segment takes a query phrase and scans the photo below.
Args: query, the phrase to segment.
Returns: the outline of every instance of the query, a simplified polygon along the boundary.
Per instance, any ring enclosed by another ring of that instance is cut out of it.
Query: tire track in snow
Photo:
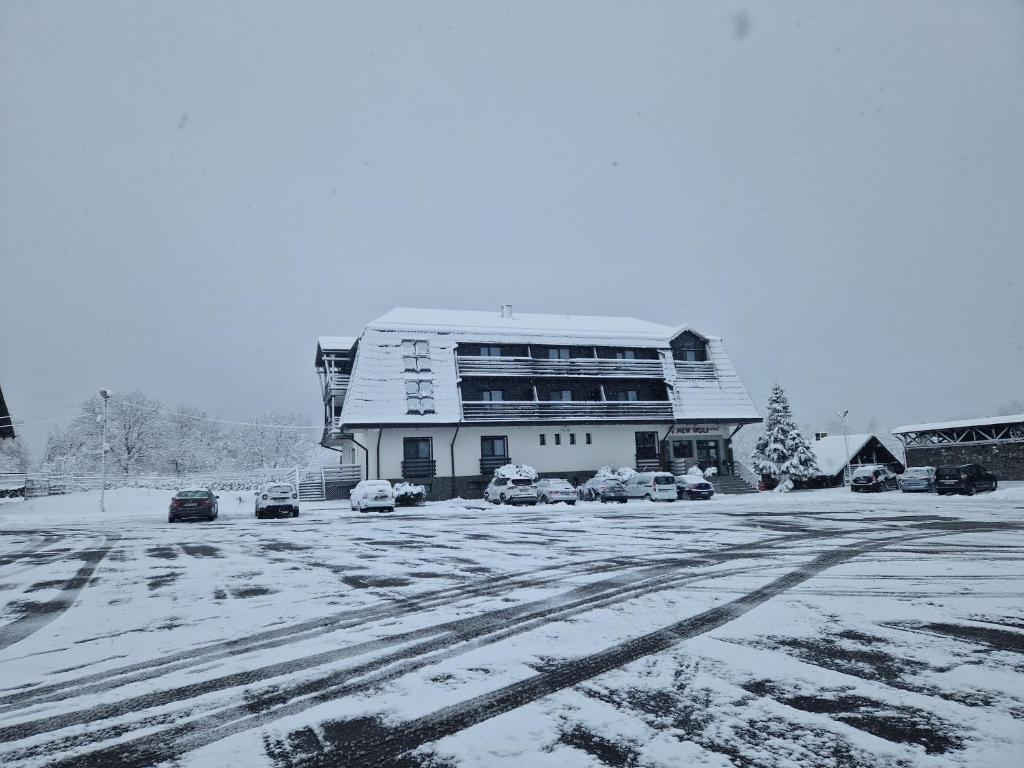
[[[116,534],[106,534],[102,545],[95,549],[82,550],[77,554],[84,562],[74,576],[64,582],[58,595],[47,601],[33,604],[26,615],[0,627],[0,651],[19,642],[53,621],[71,607],[99,564],[120,537]]]

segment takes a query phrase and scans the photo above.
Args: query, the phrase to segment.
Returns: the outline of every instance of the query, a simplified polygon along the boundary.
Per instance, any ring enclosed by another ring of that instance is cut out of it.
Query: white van
[[[626,495],[630,498],[640,498],[650,501],[677,501],[677,491],[675,477],[669,472],[643,472],[633,476],[625,483]]]

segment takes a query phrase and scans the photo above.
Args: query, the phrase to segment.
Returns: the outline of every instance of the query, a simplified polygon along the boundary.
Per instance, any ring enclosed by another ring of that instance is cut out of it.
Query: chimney
[[[502,304],[500,308],[500,316],[505,319],[513,319],[512,304]]]

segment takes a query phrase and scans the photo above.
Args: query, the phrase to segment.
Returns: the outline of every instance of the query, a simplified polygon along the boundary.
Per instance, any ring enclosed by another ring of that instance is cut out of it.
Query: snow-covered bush
[[[394,484],[395,502],[396,506],[412,506],[423,503],[426,497],[426,488],[422,485],[418,485],[404,482]]]
[[[717,467],[712,466],[703,471],[703,478],[708,479],[717,475],[718,471]]]
[[[532,467],[527,465],[507,464],[496,469],[494,475],[501,478],[520,479],[525,479],[534,480],[538,479],[538,472]]]
[[[786,476],[773,490],[773,492],[780,493],[788,493],[793,489],[794,485],[793,480]]]
[[[704,473],[697,464],[692,464],[687,470],[686,474],[703,478],[705,475]]]
[[[607,466],[603,466],[596,471],[595,478],[602,479],[616,480],[624,484],[632,477],[637,474],[636,470],[629,467],[623,467],[616,469]]]

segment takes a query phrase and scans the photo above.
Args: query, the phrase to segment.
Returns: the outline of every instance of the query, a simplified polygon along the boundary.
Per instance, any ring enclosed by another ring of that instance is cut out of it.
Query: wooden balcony
[[[675,361],[675,368],[676,374],[679,378],[688,379],[717,379],[717,372],[714,363],[709,361],[698,362],[690,361]]]
[[[331,396],[344,398],[349,386],[351,375],[336,373],[325,374],[324,381],[324,391],[323,395],[325,400]]]
[[[624,421],[633,422],[656,421],[673,421],[672,404],[667,401],[472,401],[462,403],[464,421],[469,422],[491,423],[496,422],[557,422]]]
[[[578,377],[635,379],[644,378],[662,379],[665,375],[661,360],[629,360],[594,358],[542,359],[519,357],[498,357],[458,356],[458,374],[463,377]]]
[[[429,478],[436,476],[436,463],[434,459],[406,459],[402,461],[402,479]]]
[[[346,439],[350,438],[351,434],[342,431],[341,417],[334,417],[325,424],[321,441],[321,445],[337,445],[341,443]]]

